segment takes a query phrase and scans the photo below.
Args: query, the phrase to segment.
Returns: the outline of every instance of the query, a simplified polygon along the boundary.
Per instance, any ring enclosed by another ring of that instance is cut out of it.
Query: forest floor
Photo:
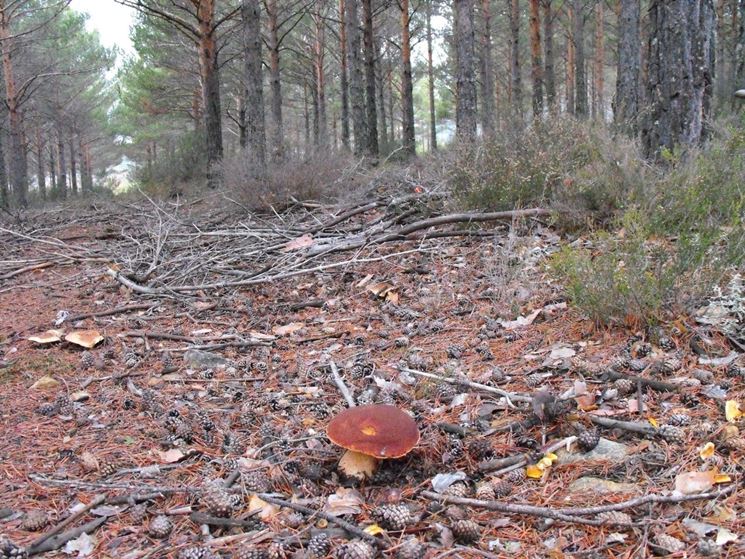
[[[410,227],[433,216],[430,198],[403,197],[335,207],[301,205],[263,218],[203,201],[188,205],[103,202],[25,216],[23,223],[0,223],[0,535],[0,557],[11,557],[14,544],[34,554],[127,558],[174,557],[372,557],[374,548],[385,557],[741,557],[745,555],[742,479],[744,443],[738,432],[736,402],[744,399],[742,350],[713,328],[684,317],[655,329],[599,328],[574,310],[545,269],[546,258],[566,242],[536,216],[481,229],[448,226],[449,220]],[[390,403],[413,414],[422,438],[403,458],[381,461],[373,476],[358,482],[338,471],[343,449],[326,439],[327,423],[345,408],[345,387],[359,404]],[[59,338],[77,330],[95,330],[103,339],[89,350]],[[42,344],[29,340],[51,330]]]

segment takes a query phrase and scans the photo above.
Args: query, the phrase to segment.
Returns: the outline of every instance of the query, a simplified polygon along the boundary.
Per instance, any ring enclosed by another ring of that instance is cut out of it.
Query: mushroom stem
[[[339,461],[338,468],[344,475],[361,480],[372,477],[378,466],[379,460],[372,456],[351,450],[347,450]]]

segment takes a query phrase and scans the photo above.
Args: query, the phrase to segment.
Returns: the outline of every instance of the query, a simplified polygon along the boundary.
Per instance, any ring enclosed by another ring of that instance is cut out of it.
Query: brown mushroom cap
[[[411,416],[395,406],[389,405],[367,405],[349,408],[332,419],[327,428],[327,436],[334,443],[344,448],[381,459],[398,458],[404,456],[419,442],[420,436],[417,425]]]

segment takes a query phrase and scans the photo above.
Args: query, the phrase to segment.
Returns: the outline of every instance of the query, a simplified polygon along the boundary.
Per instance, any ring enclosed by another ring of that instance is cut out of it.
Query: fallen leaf
[[[306,326],[302,323],[295,322],[282,326],[276,326],[272,328],[272,332],[277,336],[283,336],[290,335],[300,330]]]
[[[359,492],[353,489],[340,487],[336,492],[327,498],[327,502],[324,508],[324,511],[334,516],[340,516],[348,514],[358,514],[362,512],[362,507],[364,500]]]
[[[712,457],[715,453],[715,446],[712,442],[708,442],[699,450],[699,455],[701,459],[705,460]]]
[[[372,274],[368,274],[361,280],[356,284],[356,287],[361,288],[368,284],[373,278],[374,277]]]
[[[311,234],[306,234],[292,240],[285,244],[281,251],[281,252],[285,253],[300,249],[309,247],[313,245],[313,238]]]
[[[64,332],[59,330],[48,330],[40,334],[29,337],[28,340],[40,344],[44,345],[59,342],[62,340],[62,336],[64,336]]]
[[[454,483],[467,479],[466,473],[459,471],[460,472],[436,474],[431,481],[432,486],[435,492],[442,493]]]
[[[178,449],[171,449],[166,451],[161,451],[157,450],[155,451],[158,456],[163,463],[175,463],[180,461],[186,456],[185,453]]]
[[[540,467],[538,464],[528,465],[526,469],[526,474],[528,478],[535,479],[540,479],[543,477],[545,469]]]
[[[364,532],[370,535],[374,536],[380,534],[384,532],[384,529],[380,527],[380,526],[376,524],[372,524],[364,529]]]
[[[648,417],[647,419],[652,426],[656,428],[659,428],[659,424],[657,421],[654,417]]]
[[[725,408],[725,416],[727,421],[733,423],[743,416],[743,412],[740,410],[740,406],[738,402],[734,400],[727,400]]]
[[[49,376],[43,376],[36,381],[31,387],[32,389],[41,390],[46,390],[55,388],[59,386],[60,382]]]
[[[80,457],[83,468],[86,472],[93,472],[99,470],[99,463],[96,457],[92,453],[88,451],[84,451]]]
[[[249,514],[254,513],[258,511],[258,517],[262,520],[267,521],[279,512],[280,508],[276,505],[266,502],[254,494],[251,497],[249,501]]]
[[[85,557],[91,554],[95,548],[95,541],[88,533],[84,533],[77,538],[67,542],[63,550],[66,554],[71,555],[77,553],[77,557]]]
[[[716,545],[723,546],[727,544],[738,540],[738,536],[725,528],[719,528],[715,541]]]
[[[678,475],[675,480],[675,493],[679,495],[687,495],[701,493],[705,492],[712,488],[715,484],[729,482],[730,478],[725,474],[720,474],[715,470],[711,470],[700,472],[688,472]]]

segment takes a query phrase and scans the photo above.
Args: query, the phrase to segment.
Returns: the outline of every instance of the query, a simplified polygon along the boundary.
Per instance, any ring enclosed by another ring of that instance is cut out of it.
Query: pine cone
[[[503,480],[495,479],[491,483],[496,498],[506,497],[512,493],[514,487],[513,483],[507,480]]]
[[[421,559],[425,556],[426,550],[424,545],[414,536],[408,536],[399,546],[396,555],[396,559]]]
[[[490,440],[483,438],[472,440],[468,445],[468,452],[475,460],[483,460],[489,458],[495,453]]]
[[[677,371],[682,367],[682,363],[679,359],[672,357],[669,357],[653,362],[650,368],[650,373],[665,376],[672,374]]]
[[[196,546],[192,546],[184,549],[180,551],[178,555],[178,559],[221,559],[220,555],[213,552],[208,548]]]
[[[460,359],[462,356],[465,350],[463,346],[459,344],[453,344],[448,347],[446,351],[449,358],[454,359]]]
[[[578,437],[577,441],[579,446],[581,450],[585,452],[589,452],[593,450],[599,443],[600,437],[597,431],[593,430],[584,430]]]
[[[359,539],[355,539],[348,542],[343,545],[337,550],[336,555],[338,559],[375,559],[376,551],[370,544],[365,541]]]
[[[658,347],[664,351],[672,351],[676,349],[676,345],[674,341],[670,338],[666,336],[660,336],[657,343]]]
[[[74,415],[74,404],[70,398],[65,394],[59,394],[55,400],[55,404],[58,414],[62,416],[70,417]]]
[[[635,389],[634,383],[630,380],[625,378],[619,378],[614,382],[614,386],[620,395],[627,395],[632,393]]]
[[[410,510],[405,504],[389,504],[377,507],[372,513],[372,518],[382,527],[388,530],[397,531],[402,531],[412,522],[412,518]]]
[[[242,474],[242,480],[247,490],[254,493],[262,493],[270,491],[272,486],[270,478],[265,470],[251,470],[253,471],[246,472]]]
[[[728,366],[726,370],[726,376],[733,378],[741,378],[745,377],[745,367],[740,366],[735,362],[731,362]]]
[[[632,519],[628,514],[618,511],[610,511],[599,513],[597,516],[598,519],[607,524],[616,525],[623,525],[632,523]]]
[[[110,460],[106,459],[108,460],[100,467],[99,474],[101,478],[105,478],[109,477],[114,474],[120,469],[119,465],[116,460]]]
[[[488,501],[496,499],[495,492],[493,487],[491,483],[487,482],[483,482],[476,485],[475,497],[476,499]]]
[[[518,484],[523,482],[527,477],[526,472],[524,468],[519,468],[509,472],[505,477],[505,480],[510,482],[514,484]]]
[[[628,368],[633,371],[638,372],[644,371],[647,367],[648,363],[645,359],[630,359],[628,363]]]
[[[0,535],[0,559],[28,559],[28,553],[26,549],[13,543],[13,542],[4,535]]]
[[[268,559],[268,554],[266,550],[257,548],[252,546],[244,545],[238,551],[235,555],[233,559]]]
[[[659,533],[654,536],[652,545],[664,555],[676,553],[685,550],[686,546],[683,542],[676,538],[663,533]]]
[[[221,480],[213,480],[206,483],[201,492],[201,503],[208,512],[208,513],[218,517],[229,517],[233,511],[237,508],[238,502],[237,497],[230,494]]]
[[[148,533],[153,537],[159,539],[163,539],[169,536],[173,528],[173,525],[170,519],[164,515],[156,515],[150,522],[148,529]]]
[[[681,397],[681,403],[689,408],[697,408],[700,404],[700,399],[694,395],[690,393],[684,393]]]
[[[138,361],[139,361],[137,355],[133,350],[127,349],[124,353],[123,357],[125,368],[131,368],[137,365]]]
[[[95,359],[93,355],[90,351],[84,351],[81,356],[81,368],[85,370],[89,369],[93,367],[95,363]]]
[[[539,373],[532,373],[525,378],[526,385],[531,388],[536,388],[544,383],[545,378],[544,378],[543,374]]]
[[[481,527],[476,522],[469,520],[459,520],[454,522],[451,528],[454,536],[456,540],[462,543],[466,543],[466,544],[475,542],[480,539],[481,531]]]
[[[279,542],[272,542],[267,550],[268,559],[284,559],[288,556],[287,549],[285,545]]]
[[[437,385],[436,393],[436,397],[441,400],[448,401],[452,399],[457,393],[457,391],[453,385],[449,383],[442,382]]]
[[[20,528],[25,531],[37,532],[49,524],[49,517],[45,512],[37,510],[28,512],[24,516]]]
[[[466,483],[460,482],[455,482],[446,488],[442,494],[455,497],[468,497],[470,493],[469,487]]]
[[[689,424],[692,418],[688,415],[683,413],[677,413],[672,415],[668,419],[668,424],[676,426],[684,426]]]
[[[712,372],[707,370],[701,369],[696,369],[691,373],[693,378],[697,380],[702,384],[712,384],[714,381],[714,376]]]
[[[141,503],[134,506],[129,510],[130,514],[131,521],[133,525],[141,525],[147,517],[147,506],[145,503]]]
[[[48,402],[40,405],[36,410],[37,413],[41,415],[46,417],[50,417],[57,414],[58,410],[56,405],[53,403],[48,403]]]
[[[398,348],[401,348],[408,347],[410,343],[409,337],[405,336],[399,336],[401,337],[397,337],[394,341],[394,345]]]
[[[160,356],[161,363],[162,363],[164,368],[171,367],[173,364],[173,360],[171,354],[168,352],[163,352]]]
[[[327,556],[329,554],[331,547],[331,541],[327,534],[323,533],[320,533],[312,536],[307,545],[308,554],[310,559],[320,559]]]
[[[658,433],[663,439],[669,443],[674,444],[681,444],[685,443],[686,436],[685,435],[685,431],[682,429],[673,425],[668,424],[664,424],[659,428]]]

